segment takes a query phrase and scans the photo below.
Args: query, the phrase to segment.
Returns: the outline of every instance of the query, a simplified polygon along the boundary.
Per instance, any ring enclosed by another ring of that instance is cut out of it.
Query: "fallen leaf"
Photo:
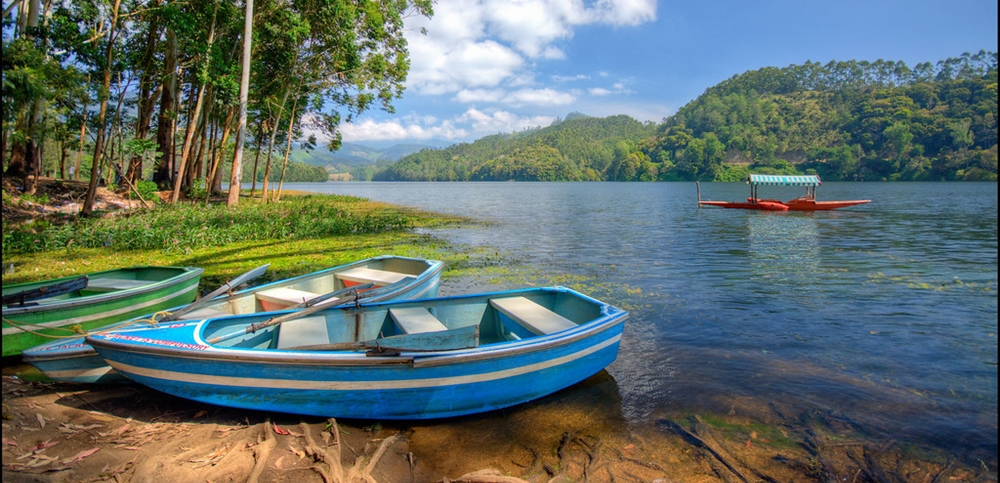
[[[46,420],[45,419],[40,413],[36,413],[36,418],[41,428],[44,428],[46,424]]]
[[[46,441],[35,446],[29,449],[30,452],[35,452],[40,451],[58,444],[58,441]]]
[[[2,438],[2,443],[5,445],[17,447],[18,445],[15,441],[7,439],[8,438]]]
[[[194,414],[193,418],[196,419],[206,416],[208,413],[208,411],[203,409],[198,411]]]
[[[273,425],[273,429],[276,434],[283,435],[288,435],[291,433],[290,432],[282,428],[281,429],[277,424]]]
[[[70,465],[79,461],[99,451],[100,450],[99,446],[91,449],[83,451],[72,457],[62,460],[62,464],[66,465]]]

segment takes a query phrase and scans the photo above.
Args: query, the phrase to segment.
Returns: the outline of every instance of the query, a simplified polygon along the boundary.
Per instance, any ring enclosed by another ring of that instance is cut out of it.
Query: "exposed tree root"
[[[276,446],[276,439],[273,437],[271,424],[269,420],[261,424],[262,430],[261,434],[257,437],[257,444],[253,450],[255,462],[254,466],[247,478],[246,483],[257,483],[260,476],[264,470],[270,451]]]

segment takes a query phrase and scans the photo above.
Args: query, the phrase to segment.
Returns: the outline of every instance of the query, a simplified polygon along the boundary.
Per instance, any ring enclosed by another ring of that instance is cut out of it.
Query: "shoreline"
[[[326,419],[228,409],[177,399],[134,385],[82,387],[11,379],[4,361],[4,481],[143,481],[183,479],[198,481],[248,481],[255,471],[258,481],[332,481],[336,471],[365,471],[384,441],[391,439],[369,473],[378,482],[455,480],[479,470],[492,469],[500,474],[480,475],[478,481],[551,481],[660,481],[664,482],[767,481],[997,481],[995,461],[954,461],[950,456],[859,433],[859,426],[837,414],[800,415],[792,408],[789,419],[756,402],[732,398],[720,414],[692,414],[690,408],[664,408],[637,426],[624,412],[617,382],[607,371],[561,392],[516,407],[474,416],[429,422],[337,421],[344,446],[335,443]],[[29,276],[43,278],[46,271],[92,271],[102,257],[120,264],[155,263],[209,265],[213,278],[226,279],[264,258],[277,258],[284,274],[386,252],[433,258],[449,256],[443,290],[454,292],[479,290],[490,276],[508,276],[496,253],[478,253],[476,247],[459,249],[417,234],[370,234],[312,240],[240,243],[185,252],[144,251],[111,253],[107,248],[60,250],[18,257],[18,270],[39,269]]]

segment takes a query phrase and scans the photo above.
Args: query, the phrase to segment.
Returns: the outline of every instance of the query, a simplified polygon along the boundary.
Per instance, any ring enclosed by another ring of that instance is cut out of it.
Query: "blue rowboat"
[[[2,289],[3,301],[2,353],[3,357],[20,354],[25,350],[51,341],[47,336],[64,336],[73,334],[68,328],[75,327],[84,330],[93,330],[144,314],[191,302],[196,296],[203,269],[194,267],[171,267],[138,266],[91,273],[86,275],[22,284],[4,284]]]
[[[292,312],[231,316],[128,331],[99,333],[86,338],[113,368],[136,382],[175,396],[223,406],[317,416],[368,419],[431,419],[479,413],[524,403],[570,386],[602,370],[616,359],[627,312],[564,287],[552,287],[409,301],[340,306],[297,318]]]
[[[251,314],[298,307],[349,290],[360,290],[360,299],[373,302],[433,297],[437,295],[443,263],[439,261],[393,256],[380,256],[250,288],[211,299],[194,310],[180,315],[179,320],[201,320],[206,318],[237,314]],[[54,381],[80,383],[106,383],[119,382],[125,380],[111,368],[83,338],[57,340],[23,352],[23,360],[33,365]],[[154,318],[150,314],[110,326],[107,330],[127,330],[149,326]],[[180,306],[166,312],[178,312],[186,306]]]

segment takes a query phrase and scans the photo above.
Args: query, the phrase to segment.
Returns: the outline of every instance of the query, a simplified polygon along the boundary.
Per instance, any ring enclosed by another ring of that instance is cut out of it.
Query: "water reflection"
[[[642,427],[655,430],[649,441],[663,442],[658,420],[685,420],[692,413],[717,415],[723,425],[775,424],[819,460],[848,446],[836,446],[838,436],[854,446],[859,440],[937,448],[974,465],[982,454],[995,479],[997,394],[997,183],[827,183],[821,192],[824,199],[876,199],[873,203],[837,213],[774,213],[696,208],[693,184],[542,183],[368,184],[325,185],[324,189],[488,220],[492,225],[437,232],[454,242],[488,246],[510,257],[502,260],[506,269],[522,264],[548,275],[587,276],[594,280],[584,291],[631,310],[618,360],[608,368],[619,391],[611,419],[642,433]],[[520,438],[492,415],[482,424],[470,421],[469,440],[492,431]],[[745,198],[745,184],[712,184],[712,199]],[[502,289],[544,282],[544,277],[510,277],[489,288]],[[455,287],[457,293],[486,287],[470,283]],[[927,192],[952,203],[927,204]],[[746,441],[760,428],[733,433]],[[549,409],[575,404],[560,400]]]

